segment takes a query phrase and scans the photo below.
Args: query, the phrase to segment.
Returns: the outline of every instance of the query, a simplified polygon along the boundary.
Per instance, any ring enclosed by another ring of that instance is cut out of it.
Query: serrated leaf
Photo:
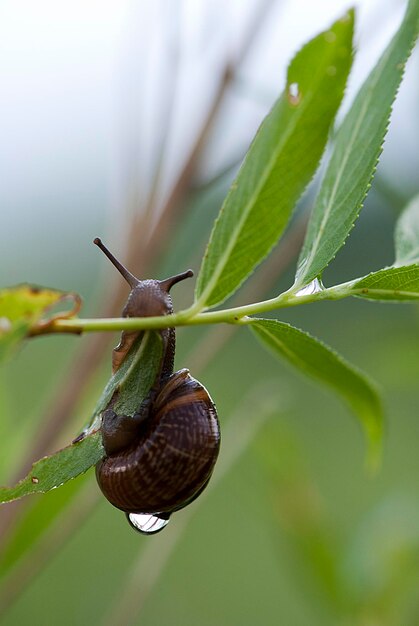
[[[293,208],[316,170],[327,140],[328,133],[342,98],[352,59],[353,12],[351,11],[324,33],[311,40],[296,56],[289,66],[286,89],[260,127],[245,159],[236,179],[233,183],[214,226],[197,281],[195,299],[203,307],[211,307],[221,303],[234,292],[277,243],[290,217]]]
[[[365,298],[379,300],[408,301],[419,300],[419,264],[402,267],[390,267],[370,274],[358,280],[350,282],[350,289],[354,295]]]
[[[147,396],[161,368],[162,342],[160,334],[154,331],[148,331],[138,338],[119,368],[109,381],[96,406],[91,419],[80,440],[50,456],[44,458],[35,463],[27,476],[15,486],[0,488],[0,504],[35,493],[44,492],[60,486],[84,472],[99,461],[104,455],[100,431],[101,415],[112,399],[114,410],[119,414],[133,416],[136,411]]]
[[[5,358],[16,345],[32,330],[37,326],[46,326],[53,320],[59,318],[68,318],[77,314],[81,304],[80,298],[77,294],[55,290],[25,284],[0,290],[0,359]],[[71,310],[58,313],[52,315],[48,313],[51,307],[68,300],[73,304]]]
[[[330,348],[307,333],[280,321],[256,318],[250,325],[251,329],[262,342],[266,346],[277,355],[283,357],[302,372],[330,386],[349,404],[361,423],[367,436],[369,447],[369,462],[375,465],[379,459],[382,440],[383,419],[380,399],[375,387],[366,376],[356,369]]]
[[[407,206],[401,214],[397,222],[395,233],[395,243],[396,253],[395,266],[404,266],[419,263],[419,195],[417,195]]]
[[[114,410],[120,414],[133,416],[143,400],[147,395],[158,374],[161,364],[163,346],[160,333],[150,331],[142,334],[137,338],[118,370],[112,375],[99,399],[92,416],[89,421],[86,433],[97,428],[102,413],[105,409],[115,394]]]
[[[406,302],[419,300],[419,196],[416,196],[407,206],[398,219],[395,231],[395,240],[396,258],[393,265],[344,284],[347,294],[368,299],[387,301],[397,301]]]
[[[336,135],[334,149],[315,202],[306,237],[299,259],[295,283],[296,288],[300,288],[319,276],[343,245],[357,218],[370,185],[376,168],[388,126],[393,103],[403,75],[406,63],[418,34],[419,26],[419,0],[412,0],[409,4],[404,20],[396,34],[363,85]]]
[[[65,483],[83,473],[102,458],[104,454],[100,432],[96,432],[87,436],[82,440],[63,449],[34,463],[28,475],[14,487],[0,487],[0,503],[6,503],[30,494],[43,493],[60,486]]]

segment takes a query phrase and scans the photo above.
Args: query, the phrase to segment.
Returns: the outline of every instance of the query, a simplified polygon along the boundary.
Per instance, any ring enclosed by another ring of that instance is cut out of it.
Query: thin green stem
[[[51,322],[48,326],[37,328],[32,331],[33,335],[56,333],[66,333],[128,331],[158,329],[171,327],[220,323],[239,324],[246,324],[252,322],[249,316],[277,309],[300,305],[323,300],[335,300],[344,298],[350,295],[356,295],[357,291],[349,288],[351,282],[340,285],[309,294],[301,295],[293,289],[283,293],[272,299],[218,311],[210,311],[196,312],[193,305],[190,309],[168,316],[129,318],[67,319],[58,319]]]

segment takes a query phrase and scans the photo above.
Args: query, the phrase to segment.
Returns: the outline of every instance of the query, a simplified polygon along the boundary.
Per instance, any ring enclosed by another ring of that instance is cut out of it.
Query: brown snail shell
[[[172,512],[185,506],[207,483],[215,466],[220,444],[220,435],[216,409],[206,389],[184,369],[170,377],[162,388],[151,408],[150,415],[139,422],[137,437],[132,444],[99,462],[96,469],[98,483],[106,498],[116,507],[128,513]]]

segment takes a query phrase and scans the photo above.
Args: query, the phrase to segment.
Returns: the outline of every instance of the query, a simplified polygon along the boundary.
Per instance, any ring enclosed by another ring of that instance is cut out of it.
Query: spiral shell
[[[172,512],[185,506],[204,489],[212,473],[218,455],[220,443],[220,430],[215,406],[205,387],[192,377],[187,370],[181,370],[168,378],[150,407],[149,414],[139,425],[135,441],[125,448],[104,458],[96,467],[97,481],[104,495],[114,506],[126,512],[137,513]]]

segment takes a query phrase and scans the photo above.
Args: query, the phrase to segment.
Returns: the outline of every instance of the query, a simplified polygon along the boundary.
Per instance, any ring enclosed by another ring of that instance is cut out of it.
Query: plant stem
[[[114,331],[120,331],[125,330],[129,331],[140,330],[161,329],[171,327],[209,324],[218,323],[246,324],[252,322],[248,316],[277,309],[306,304],[323,300],[338,300],[358,293],[348,288],[346,283],[310,294],[300,295],[292,289],[272,299],[218,311],[211,311],[195,312],[194,307],[169,316],[128,318],[67,319],[55,320],[47,326],[33,329],[32,335],[59,333],[70,333]]]

